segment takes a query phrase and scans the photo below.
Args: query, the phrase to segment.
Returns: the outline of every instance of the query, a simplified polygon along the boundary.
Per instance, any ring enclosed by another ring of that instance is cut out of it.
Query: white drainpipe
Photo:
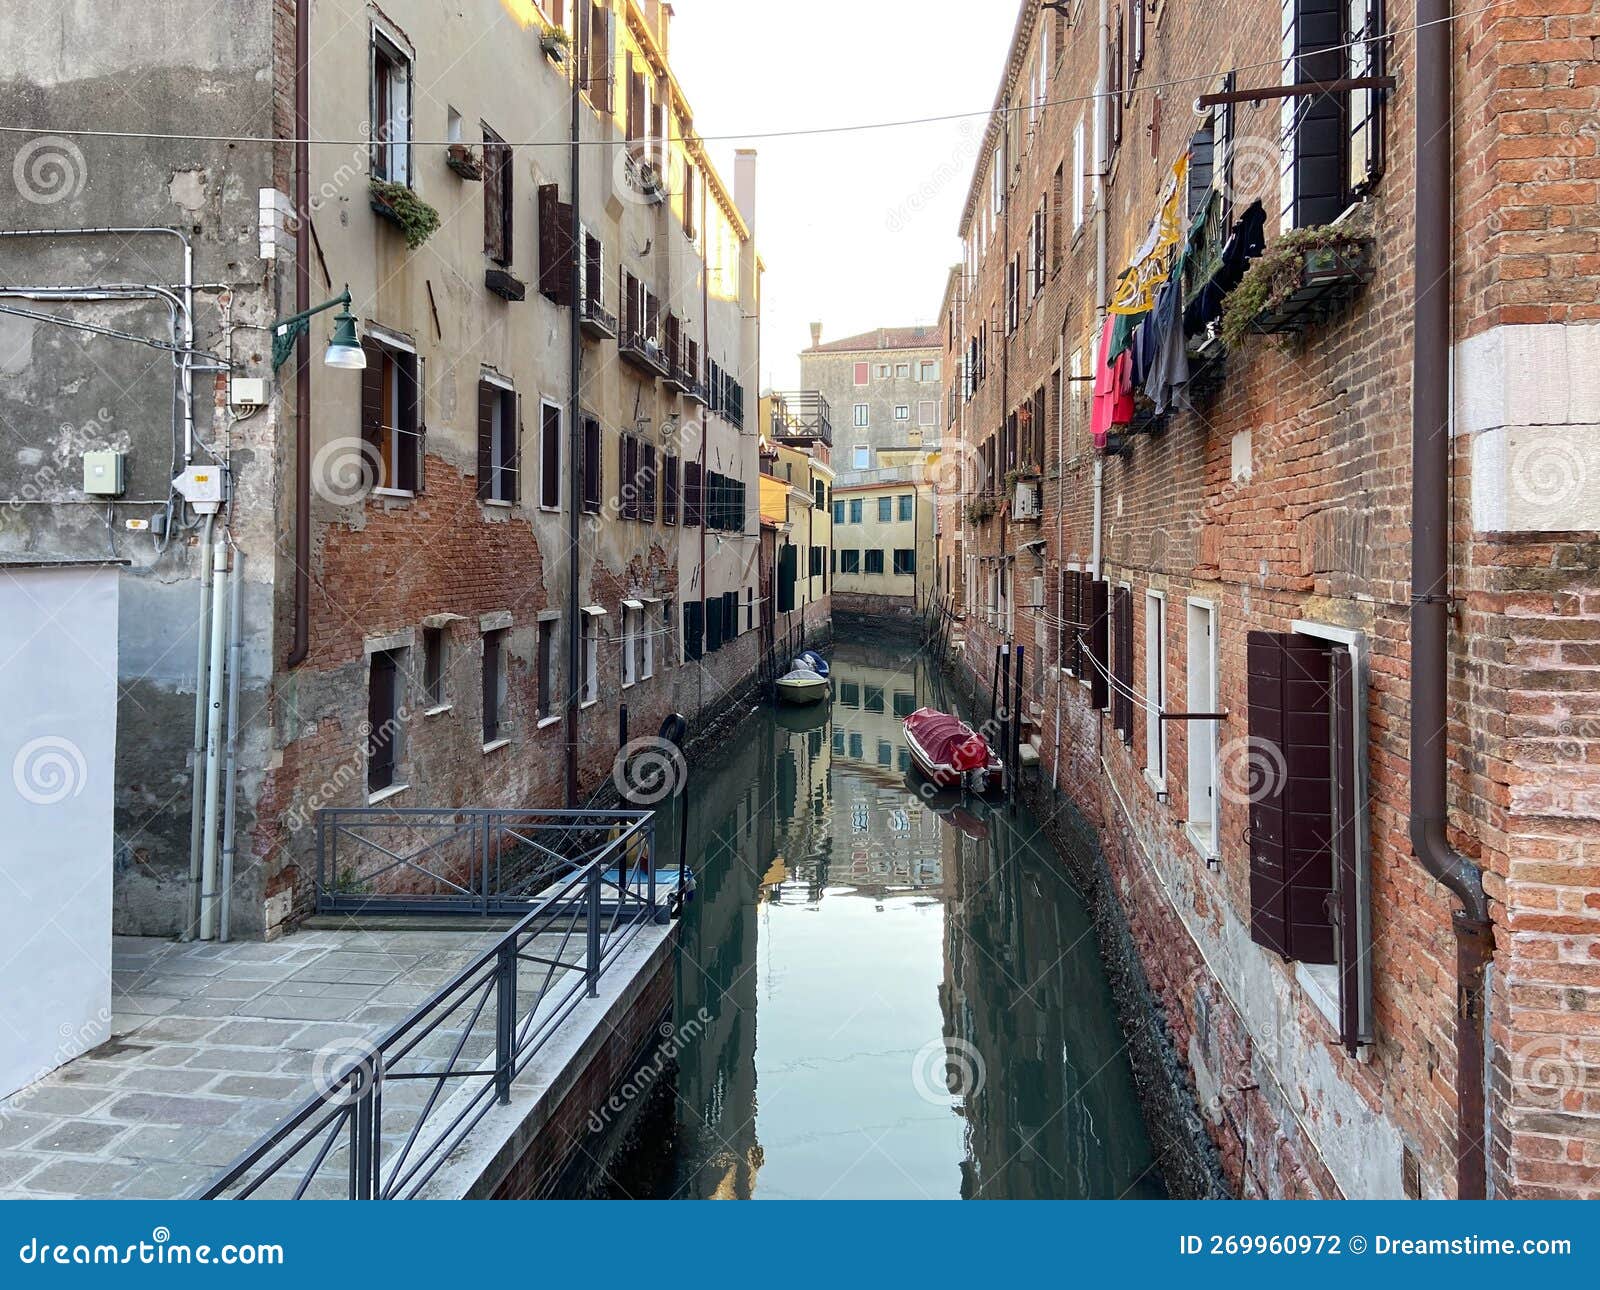
[[[217,931],[218,854],[220,791],[222,775],[222,729],[224,702],[223,688],[228,604],[228,552],[225,542],[215,546],[212,574],[209,671],[207,693],[207,725],[204,758],[204,797],[200,939],[215,940]]]

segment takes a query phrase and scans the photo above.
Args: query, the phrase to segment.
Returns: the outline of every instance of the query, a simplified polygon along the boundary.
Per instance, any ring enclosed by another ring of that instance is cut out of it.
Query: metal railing
[[[614,813],[620,831],[605,846],[549,884],[514,930],[482,953],[413,1014],[372,1044],[354,1043],[347,1052],[354,1059],[327,1080],[318,1077],[318,1091],[280,1125],[247,1150],[199,1194],[202,1199],[289,1198],[416,1199],[493,1106],[509,1102],[513,1082],[585,998],[596,996],[601,977],[644,926],[664,916],[667,891],[657,887],[653,827],[647,814]]]
[[[649,813],[549,810],[332,808],[319,811],[316,818],[316,905],[319,913],[452,913],[499,915],[524,913],[553,879],[609,849],[618,833],[648,825]]]
[[[771,418],[770,433],[777,439],[810,441],[819,440],[831,447],[833,440],[830,406],[826,398],[818,390],[793,392],[774,392],[771,396]]]

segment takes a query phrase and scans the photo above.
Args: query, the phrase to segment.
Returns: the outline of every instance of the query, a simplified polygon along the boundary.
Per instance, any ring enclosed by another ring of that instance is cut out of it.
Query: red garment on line
[[[1131,423],[1134,413],[1134,401],[1132,387],[1132,350],[1125,350],[1109,366],[1107,360],[1115,319],[1108,314],[1104,322],[1096,359],[1091,426],[1096,449],[1104,449],[1112,427]]]

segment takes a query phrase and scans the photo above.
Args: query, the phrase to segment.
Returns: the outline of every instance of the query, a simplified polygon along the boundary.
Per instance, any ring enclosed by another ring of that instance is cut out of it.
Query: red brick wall
[[[1245,737],[1245,635],[1305,619],[1361,630],[1371,653],[1368,705],[1377,1041],[1366,1064],[1347,1059],[1285,964],[1272,967],[1297,1003],[1301,1035],[1335,1058],[1337,1077],[1398,1134],[1428,1195],[1454,1190],[1454,947],[1448,898],[1413,860],[1409,839],[1410,310],[1413,201],[1412,39],[1402,34],[1390,64],[1400,81],[1387,106],[1387,171],[1368,201],[1378,256],[1373,280],[1350,305],[1300,340],[1251,339],[1228,357],[1223,388],[1105,464],[1104,576],[1134,589],[1136,689],[1142,693],[1146,589],[1166,592],[1168,710],[1185,706],[1187,596],[1207,597],[1219,607],[1223,766]],[[1594,539],[1492,541],[1470,531],[1470,463],[1457,454],[1455,573],[1460,598],[1451,657],[1452,842],[1485,867],[1498,925],[1494,982],[1496,1183],[1503,1194],[1600,1194],[1599,908],[1593,863],[1599,697]],[[1145,711],[1137,704],[1131,746],[1085,708],[1083,687],[1065,682],[1057,750],[1055,679],[1030,666],[1031,697],[1041,705],[1045,768],[1097,821],[1150,977],[1165,1005],[1180,1054],[1196,1042],[1233,1092],[1212,1122],[1216,1146],[1246,1194],[1331,1194],[1339,1125],[1318,1120],[1315,1107],[1288,1107],[1300,1075],[1284,1068],[1280,1091],[1250,1076],[1263,1056],[1204,962],[1221,947],[1220,908],[1248,922],[1247,803],[1223,797],[1220,869],[1210,872],[1185,836],[1187,741],[1199,727],[1170,723],[1166,802],[1143,779]],[[1596,18],[1590,0],[1513,4],[1457,28],[1457,334],[1502,322],[1569,321],[1596,317]],[[1004,263],[1026,244],[1027,220],[1063,160],[1070,172],[1078,96],[1093,89],[1096,57],[1093,13],[1071,28],[1043,122],[1028,144],[1009,202],[1010,235],[997,238],[960,304],[963,318],[945,367],[956,383],[961,347],[981,319],[991,320],[988,377],[961,413],[968,443],[984,439],[1081,345],[1089,372],[1096,338],[1093,216],[1075,239],[1068,207],[1062,264],[1004,344]],[[1195,126],[1189,88],[1160,95],[1138,88],[1269,62],[1277,56],[1279,5],[1233,0],[1222,6],[1159,5],[1108,181],[1109,268],[1113,280],[1147,230],[1161,183]],[[967,554],[1015,554],[1016,640],[1035,658],[1055,647],[1057,572],[1090,556],[1092,450],[1084,434],[1059,451],[1056,418],[1048,420],[1042,521],[959,521]],[[1277,137],[1278,103],[1240,106],[1234,132],[1258,152]],[[983,685],[999,634],[969,608],[964,636]],[[1230,479],[1230,442],[1243,429],[1253,436],[1251,479]],[[1180,867],[1185,896],[1164,888],[1140,848]],[[1255,166],[1254,190],[1236,193],[1236,211],[1277,182],[1271,167]],[[1028,581],[1045,576],[1045,613],[1024,609]],[[1174,899],[1192,900],[1198,939],[1174,915]],[[1529,1083],[1529,1067],[1543,1054],[1555,1090]],[[1389,6],[1390,29],[1410,27],[1411,5]],[[1241,87],[1274,80],[1271,72],[1241,71]],[[978,175],[976,204],[988,202],[987,175]],[[1044,538],[1042,561],[1020,549]]]

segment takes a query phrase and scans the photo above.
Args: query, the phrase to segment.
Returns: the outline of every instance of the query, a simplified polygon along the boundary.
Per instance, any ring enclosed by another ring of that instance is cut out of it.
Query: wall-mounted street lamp
[[[350,311],[352,299],[348,287],[341,295],[303,312],[273,323],[273,366],[275,371],[289,359],[302,335],[308,332],[310,318],[334,307],[341,307],[341,312],[334,316],[334,331],[324,355],[324,364],[331,368],[346,370],[364,370],[368,364],[357,333],[357,319]]]

